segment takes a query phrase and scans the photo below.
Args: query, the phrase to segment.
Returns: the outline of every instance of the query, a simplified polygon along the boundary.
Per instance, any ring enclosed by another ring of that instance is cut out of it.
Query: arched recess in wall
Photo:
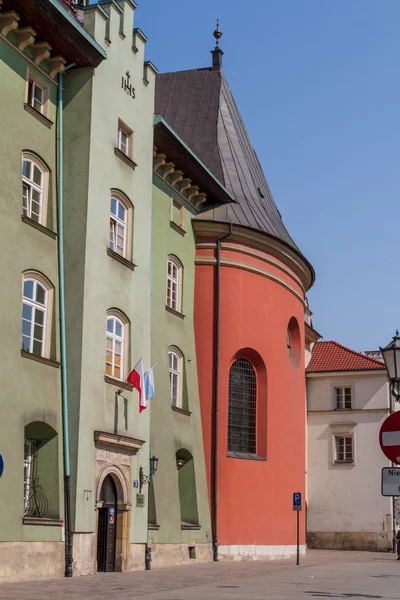
[[[181,449],[176,452],[176,463],[178,474],[178,483],[180,504],[181,520],[182,526],[189,525],[198,525],[198,517],[197,494],[195,477],[194,462],[193,457],[190,452],[185,449]]]
[[[293,316],[289,321],[287,329],[286,338],[287,348],[290,361],[293,367],[298,368],[300,364],[301,350],[301,346],[300,331],[297,319]]]
[[[154,525],[152,526],[157,525],[157,520],[156,505],[154,487],[153,479],[151,479],[149,483],[148,507],[148,522],[149,526]]]
[[[249,348],[243,348],[236,353],[232,359],[228,376],[228,443],[227,448],[228,456],[244,458],[267,458],[267,423],[268,401],[267,368],[261,356],[256,350]]]
[[[25,426],[24,431],[24,516],[38,518],[59,518],[59,472],[58,449],[58,433],[49,425],[40,421],[34,421]]]

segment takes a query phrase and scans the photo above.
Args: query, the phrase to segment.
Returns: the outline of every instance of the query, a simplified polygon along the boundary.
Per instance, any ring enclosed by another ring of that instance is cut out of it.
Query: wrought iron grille
[[[229,375],[228,421],[228,451],[246,453],[256,453],[256,376],[255,371],[251,363],[245,359],[238,359],[232,364]]]
[[[38,451],[40,444],[40,440],[31,438],[25,438],[24,451],[24,515],[32,517],[44,517],[47,513],[49,504],[45,495],[39,482],[39,478],[37,474],[38,462]]]

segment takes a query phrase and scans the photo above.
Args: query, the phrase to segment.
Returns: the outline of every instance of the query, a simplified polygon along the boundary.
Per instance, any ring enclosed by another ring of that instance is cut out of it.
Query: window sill
[[[106,383],[116,386],[121,389],[126,389],[124,390],[133,391],[133,387],[130,383],[113,378],[107,375],[105,375],[104,379]]]
[[[109,248],[107,248],[107,254],[112,258],[133,271],[137,265],[136,265],[126,258]]]
[[[337,464],[344,465],[350,465],[354,466],[355,464],[354,460],[353,459],[351,460],[335,460],[334,463],[336,466]]]
[[[61,527],[63,523],[63,520],[59,519],[48,518],[36,517],[23,517],[23,524],[26,525],[52,526],[56,526]]]
[[[259,455],[252,453],[240,452],[236,452],[228,451],[227,453],[227,457],[229,458],[233,458],[245,460],[249,460],[262,461],[264,462],[268,460],[267,459],[259,456]]]
[[[28,359],[32,360],[51,366],[55,368],[59,368],[62,364],[58,362],[45,357],[40,356],[23,350],[21,350],[21,356]]]
[[[165,308],[167,311],[176,316],[182,319],[186,318],[185,317],[185,315],[178,311],[172,308],[167,305],[166,304]]]
[[[49,229],[43,225],[24,215],[20,215],[23,222],[27,224],[50,237],[56,240],[57,234],[53,231]]]
[[[201,528],[201,526],[199,525],[183,522],[181,522],[181,530],[200,530]]]
[[[30,105],[26,103],[24,105],[25,110],[32,115],[49,128],[51,128],[54,123],[44,115],[38,111]]]
[[[117,148],[114,148],[115,155],[119,158],[126,164],[132,168],[134,171],[137,166],[137,165],[132,159]]]
[[[153,524],[149,523],[148,526],[148,530],[152,530],[156,531],[160,529],[160,525],[158,524]]]
[[[351,408],[336,408],[333,410],[338,411],[350,411],[353,409]]]
[[[172,405],[171,404],[171,409],[174,411],[187,416],[191,416],[191,411],[185,409]]]
[[[184,236],[186,233],[186,231],[181,227],[173,221],[170,221],[170,227],[180,234],[180,235]]]

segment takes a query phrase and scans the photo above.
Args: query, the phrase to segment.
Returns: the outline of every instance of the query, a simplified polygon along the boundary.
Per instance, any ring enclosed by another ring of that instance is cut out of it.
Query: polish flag
[[[137,364],[128,376],[127,381],[138,391],[139,395],[139,412],[141,413],[147,406],[145,391],[144,381],[143,362],[141,358]]]

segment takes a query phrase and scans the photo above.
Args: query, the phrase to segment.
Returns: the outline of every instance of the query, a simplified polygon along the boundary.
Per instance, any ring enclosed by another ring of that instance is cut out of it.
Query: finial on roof
[[[216,44],[215,49],[211,51],[212,55],[212,70],[215,71],[215,70],[220,71],[222,68],[222,60],[223,52],[219,46],[219,41],[222,36],[222,33],[219,28],[219,19],[217,19],[217,23],[216,28],[213,34],[216,40]]]
[[[219,20],[217,17],[217,22],[215,31],[213,33],[214,38],[215,36],[216,42],[216,47],[220,46],[219,45],[219,40],[222,36],[223,35],[219,28]]]

